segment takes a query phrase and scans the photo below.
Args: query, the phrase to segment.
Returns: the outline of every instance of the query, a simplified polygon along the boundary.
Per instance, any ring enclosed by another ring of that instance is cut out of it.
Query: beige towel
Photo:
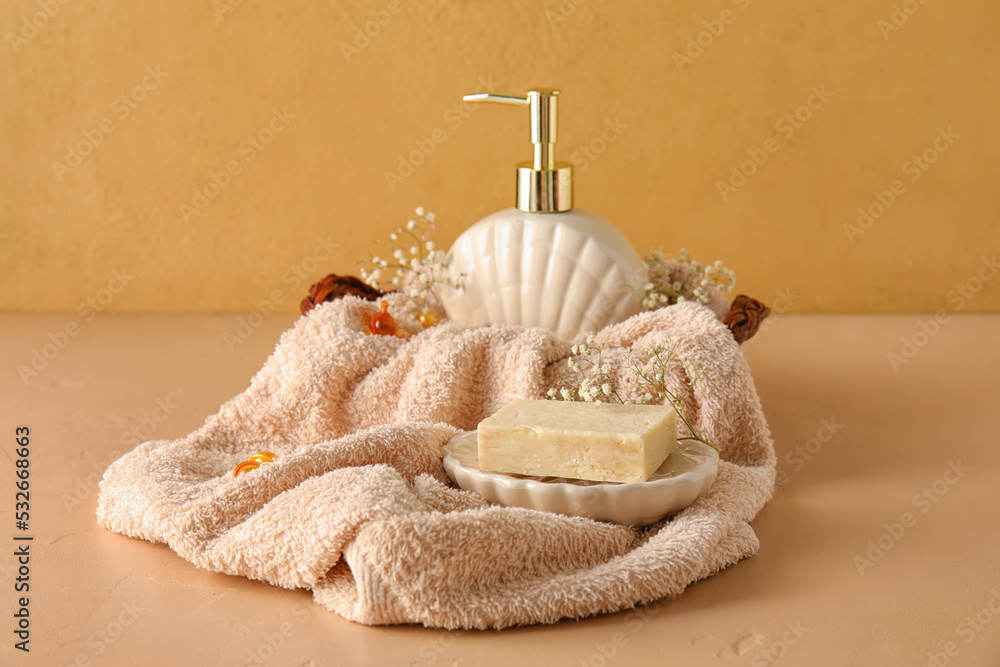
[[[748,524],[772,494],[775,472],[773,447],[748,366],[730,332],[708,308],[688,302],[635,316],[596,335],[610,362],[631,345],[638,353],[669,337],[679,355],[711,359],[713,368],[696,386],[688,406],[702,435],[725,447],[717,479],[707,494],[674,518],[644,530],[523,509],[494,506],[451,485],[442,469],[440,447],[461,430],[469,429],[514,398],[541,398],[549,386],[568,378],[570,346],[545,330],[512,326],[470,327],[448,322],[424,331],[412,319],[398,322],[412,336],[408,339],[369,335],[364,328],[376,304],[350,297],[317,307],[283,335],[273,354],[245,392],[229,401],[197,431],[180,440],[147,442],[110,465],[101,484],[97,515],[101,526],[125,535],[163,543],[199,567],[264,581],[286,588],[311,588],[318,602],[349,619],[368,624],[418,623],[443,628],[500,628],[612,612],[682,592],[686,586],[755,553],[759,542]],[[233,467],[261,449],[275,452],[280,459],[234,479]],[[669,381],[679,387],[686,377],[679,361],[668,369]]]

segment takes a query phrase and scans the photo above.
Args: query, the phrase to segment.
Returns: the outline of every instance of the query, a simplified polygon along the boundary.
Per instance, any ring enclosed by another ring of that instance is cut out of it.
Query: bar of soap
[[[628,405],[542,400],[514,400],[478,425],[479,468],[483,471],[572,478],[595,481],[642,482],[655,472],[677,445],[677,418],[673,407],[654,405]]]

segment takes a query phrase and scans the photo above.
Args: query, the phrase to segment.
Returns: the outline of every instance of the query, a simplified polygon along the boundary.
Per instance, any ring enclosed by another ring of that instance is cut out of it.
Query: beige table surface
[[[237,330],[234,316],[105,316],[88,323],[75,315],[0,315],[2,424],[0,428],[0,665],[82,665],[623,665],[1000,665],[1000,388],[1000,316],[953,316],[930,335],[916,333],[929,316],[778,316],[745,347],[775,439],[783,483],[753,524],[762,545],[759,554],[691,587],[678,598],[637,611],[504,631],[449,632],[418,627],[369,627],[353,624],[312,603],[311,595],[197,569],[165,547],[106,532],[95,524],[96,485],[107,463],[139,440],[179,437],[195,429],[227,399],[243,390],[294,317],[272,316],[230,352],[223,337]],[[14,649],[17,564],[14,539],[14,432],[18,424],[31,427],[30,655]],[[24,383],[16,370],[51,340],[66,344]],[[900,352],[904,337],[920,345],[905,351],[913,357],[893,370],[886,355]],[[57,335],[71,321],[80,329],[68,342]]]

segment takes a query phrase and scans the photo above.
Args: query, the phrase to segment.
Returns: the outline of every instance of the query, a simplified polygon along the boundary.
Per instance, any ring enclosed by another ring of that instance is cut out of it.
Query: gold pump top
[[[512,95],[486,93],[464,96],[463,100],[475,102],[486,101],[529,107],[530,135],[534,150],[534,161],[517,164],[516,207],[527,212],[563,212],[573,208],[572,165],[555,161],[554,150],[557,137],[557,106],[559,91],[550,89],[533,89],[524,97]]]

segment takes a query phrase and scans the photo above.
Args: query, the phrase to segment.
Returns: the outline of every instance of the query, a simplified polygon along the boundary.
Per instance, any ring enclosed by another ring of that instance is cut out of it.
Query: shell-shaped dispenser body
[[[449,252],[447,264],[452,277],[461,283],[462,288],[442,290],[441,297],[450,319],[473,324],[505,323],[549,328],[566,341],[624,320],[639,311],[643,287],[640,276],[643,262],[624,235],[607,221],[580,209],[556,213],[526,212],[514,207],[490,215],[466,230],[456,241]]]
[[[462,287],[442,289],[440,296],[450,319],[473,324],[503,323],[550,329],[566,341],[626,319],[639,311],[643,287],[643,263],[625,236],[618,229],[599,217],[573,207],[572,165],[556,161],[558,90],[539,87],[522,96],[487,93],[466,96],[465,100],[496,102],[528,109],[534,160],[517,165],[516,206],[488,216],[464,232],[449,251],[447,263],[451,283]]]

